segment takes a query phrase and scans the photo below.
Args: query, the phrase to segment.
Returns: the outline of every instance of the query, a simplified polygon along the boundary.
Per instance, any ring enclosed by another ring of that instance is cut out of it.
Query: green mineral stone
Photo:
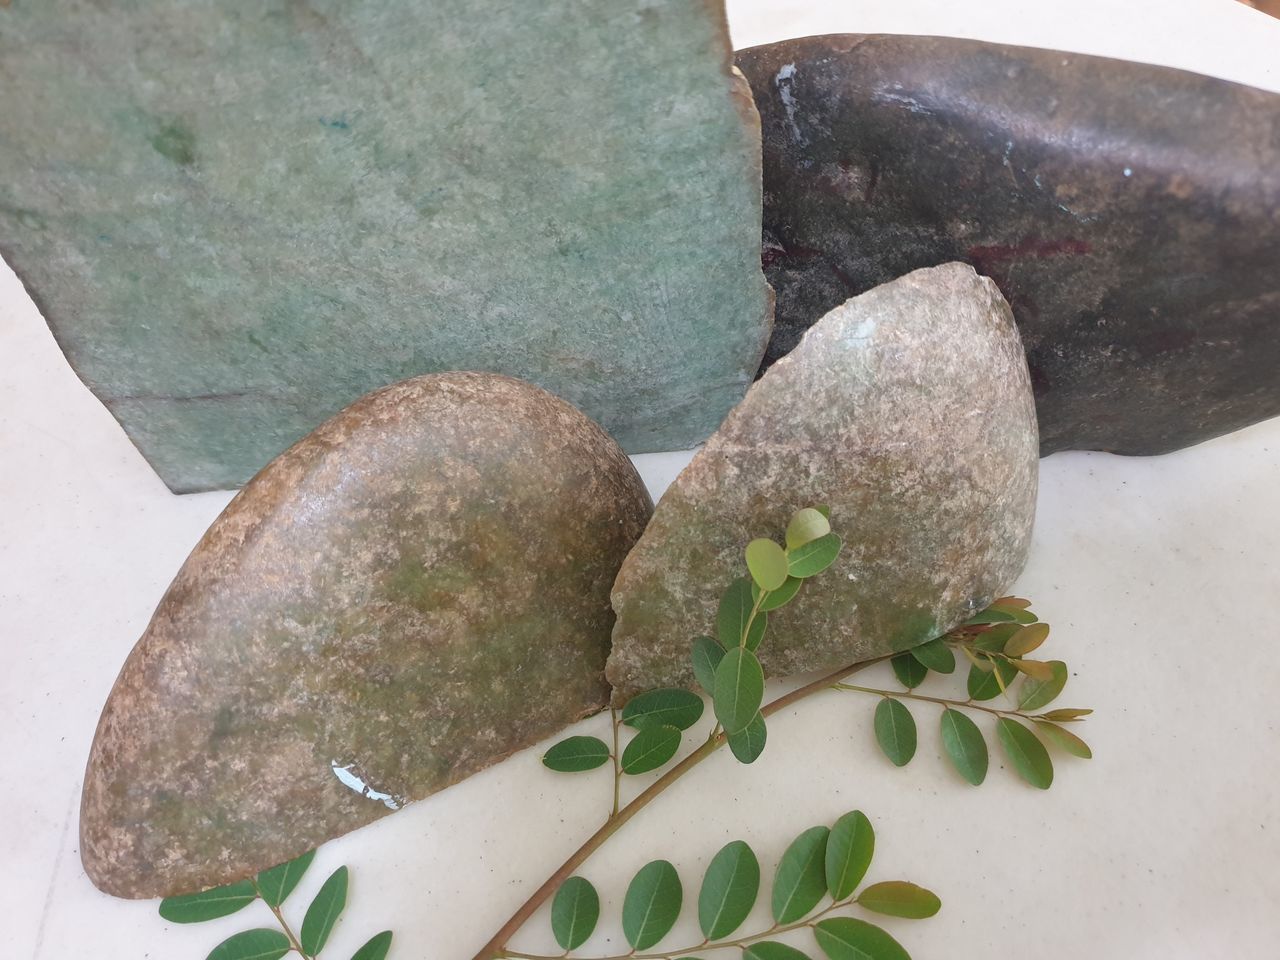
[[[601,707],[609,697],[604,670],[613,618],[608,593],[623,558],[641,533],[653,506],[631,463],[613,440],[572,406],[527,383],[492,374],[459,373],[419,377],[365,396],[271,463],[233,500],[188,558],[128,659],[104,708],[88,764],[81,811],[81,855],[94,884],[119,897],[157,897],[224,884],[290,858],[472,774]]]
[[[72,364],[172,489],[179,492],[239,486],[288,445],[371,389],[420,374],[455,369],[495,370],[534,382],[580,406],[632,452],[689,448],[710,434],[752,381],[771,328],[771,296],[759,268],[760,146],[758,117],[732,56],[720,0],[428,0],[279,0],[87,4],[63,0],[0,4],[0,247],[36,300]]]
[[[788,520],[799,508],[829,504],[833,529],[845,544],[833,567],[806,583],[797,599],[768,615],[768,634],[759,651],[767,673],[775,676],[839,667],[923,642],[948,630],[1003,593],[1022,569],[1029,547],[1037,485],[1037,427],[1027,366],[1010,310],[993,283],[962,264],[949,264],[909,274],[839,305],[810,329],[797,347],[768,370],[666,492],[641,540],[624,562],[611,596],[618,617],[607,671],[617,704],[648,688],[692,684],[691,645],[697,635],[713,634],[718,599],[731,580],[745,574],[743,550],[752,539],[766,535],[781,543]]]

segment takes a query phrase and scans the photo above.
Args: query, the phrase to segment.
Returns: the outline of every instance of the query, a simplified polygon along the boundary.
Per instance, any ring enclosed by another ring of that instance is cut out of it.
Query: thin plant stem
[[[898,698],[929,702],[949,707],[966,708],[982,711],[999,716],[1030,716],[1017,710],[1003,710],[987,706],[972,700],[962,700],[934,697],[907,691],[901,692],[837,682],[834,686],[837,690],[859,692],[891,698]]]
[[[585,861],[632,818],[656,799],[677,781],[727,743],[727,737],[723,732],[704,742],[624,806],[577,849],[526,901],[474,956],[474,960],[494,960],[506,956],[517,956],[506,951],[506,943]],[[812,695],[831,688],[847,677],[871,666],[889,659],[890,654],[874,659],[843,667],[777,698],[763,707],[761,713],[767,717]]]
[[[257,895],[272,912],[290,943],[292,950],[297,952],[304,960],[313,960],[313,958],[304,951],[299,940],[285,919],[279,907],[268,902],[264,896],[256,878],[252,878],[251,882]]]
[[[622,772],[619,748],[619,721],[616,709],[611,707],[610,711],[612,726],[612,734],[613,750],[612,754],[613,766],[613,794],[611,811],[608,819],[612,819],[618,815],[620,803],[620,789]]]

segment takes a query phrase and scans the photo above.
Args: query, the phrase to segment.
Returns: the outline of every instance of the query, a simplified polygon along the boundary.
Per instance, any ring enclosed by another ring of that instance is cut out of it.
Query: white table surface
[[[1074,670],[1062,703],[1097,708],[1082,730],[1098,756],[1091,762],[1062,760],[1048,794],[1026,787],[997,762],[981,789],[964,785],[942,760],[932,713],[920,710],[921,750],[909,768],[892,769],[873,746],[868,698],[827,693],[774,720],[769,751],[752,769],[717,756],[647,811],[584,868],[607,902],[594,953],[620,952],[616,917],[626,880],[646,860],[669,857],[694,889],[709,856],[731,837],[750,840],[768,869],[798,830],[860,807],[879,830],[874,879],[911,878],[940,892],[945,908],[933,921],[885,923],[918,958],[1269,958],[1280,956],[1280,760],[1275,703],[1280,680],[1275,631],[1280,607],[1280,419],[1168,456],[1141,460],[1072,452],[1045,459],[1033,554],[1018,587],[1056,627],[1049,649]],[[39,314],[7,267],[0,267],[0,715],[0,916],[0,956],[20,958],[186,958],[198,960],[229,933],[270,920],[261,905],[216,923],[176,928],[158,918],[154,902],[117,901],[94,890],[79,867],[76,826],[81,774],[99,710],[117,671],[175,571],[231,494],[171,495],[65,363]],[[609,777],[566,778],[541,769],[536,749],[326,847],[291,905],[295,916],[328,870],[345,861],[353,870],[350,905],[324,956],[343,959],[379,928],[396,930],[392,959],[465,960],[603,815]],[[836,31],[949,34],[1165,63],[1280,90],[1280,23],[1228,0],[983,0],[979,2],[736,0],[729,8],[737,46]],[[671,454],[638,458],[655,496],[689,457]],[[542,916],[516,944],[527,950],[553,952]],[[672,943],[698,941],[687,915]],[[597,734],[608,725],[598,717],[579,726]]]

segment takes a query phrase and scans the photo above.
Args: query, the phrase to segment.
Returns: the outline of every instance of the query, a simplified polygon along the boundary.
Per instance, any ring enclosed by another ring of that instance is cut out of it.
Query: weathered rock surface
[[[769,633],[759,651],[768,674],[781,675],[834,667],[914,645],[948,630],[1005,591],[1025,563],[1034,513],[1038,469],[1035,414],[1024,354],[1007,305],[992,282],[961,263],[921,270],[848,301],[815,324],[795,349],[765,373],[663,496],[646,531],[623,565],[611,596],[618,615],[607,672],[618,704],[648,688],[692,683],[688,649],[695,635],[713,632],[717,601],[730,580],[745,573],[741,551],[757,535],[781,539],[788,518],[798,508],[826,503],[845,546],[833,567],[807,584],[799,598],[769,616]]]
[[[1079,448],[1140,455],[1167,452],[1280,413],[1280,95],[1162,67],[955,39],[883,36],[822,36],[745,50],[737,58],[753,87],[764,129],[766,274],[778,293],[777,323],[765,364],[788,352],[806,327],[843,300],[907,271],[961,259],[996,280],[1019,324],[1035,388],[1043,453]]]
[[[710,434],[754,378],[769,332],[771,301],[759,265],[760,126],[744,80],[735,74],[720,1],[617,0],[585,6],[578,0],[393,0],[374,4],[287,0],[89,4],[44,0],[0,6],[0,248],[40,306],[71,363],[174,491],[237,487],[293,442],[369,390],[416,375],[454,369],[495,370],[537,383],[581,407],[632,452],[689,448]]]
[[[612,622],[609,587],[653,507],[627,456],[600,428],[568,404],[526,383],[490,374],[460,373],[415,378],[364,397],[271,463],[231,502],[187,560],[128,659],[105,706],[88,763],[81,815],[81,851],[86,871],[99,888],[122,897],[155,897],[222,884],[285,860],[463,778],[602,706],[608,695],[603,673]]]

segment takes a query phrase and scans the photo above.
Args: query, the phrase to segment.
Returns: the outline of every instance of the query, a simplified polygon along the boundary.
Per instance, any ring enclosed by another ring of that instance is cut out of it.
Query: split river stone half
[[[962,263],[916,271],[838,306],[811,329],[796,348],[764,374],[663,496],[642,538],[623,564],[612,594],[618,617],[607,671],[617,704],[650,687],[692,684],[689,647],[698,634],[713,633],[718,598],[733,579],[746,573],[742,550],[755,536],[781,538],[788,519],[798,508],[826,504],[845,547],[834,565],[807,584],[793,603],[769,615],[769,631],[759,652],[767,673],[774,676],[833,668],[918,644],[955,626],[1005,591],[1025,565],[1034,514],[1038,467],[1035,413],[1025,357],[1008,307],[993,283]]]
[[[813,37],[744,50],[737,60],[751,82],[764,125],[765,273],[778,292],[778,317],[766,364],[786,353],[809,325],[850,296],[918,267],[962,259],[993,278],[1012,306],[1028,354],[1044,454],[1069,448],[1158,455],[1280,413],[1280,95],[1168,68],[957,39],[850,35]]]
[[[39,306],[71,363],[174,492],[239,486],[289,445],[368,391],[415,375],[457,369],[494,370],[537,383],[586,411],[632,452],[688,448],[706,439],[754,379],[771,327],[771,296],[760,269],[760,125],[744,80],[734,70],[721,0],[386,0],[374,4],[321,0],[147,0],[105,4],[26,0],[0,6],[0,248]]]
[[[92,746],[81,807],[81,852],[86,871],[97,887],[120,897],[157,897],[224,884],[288,859],[453,783],[599,709],[609,696],[603,673],[612,625],[609,586],[653,509],[647,493],[626,455],[598,426],[568,404],[529,384],[492,374],[458,373],[415,378],[364,397],[272,462],[227,507],[182,567],[115,683]]]

